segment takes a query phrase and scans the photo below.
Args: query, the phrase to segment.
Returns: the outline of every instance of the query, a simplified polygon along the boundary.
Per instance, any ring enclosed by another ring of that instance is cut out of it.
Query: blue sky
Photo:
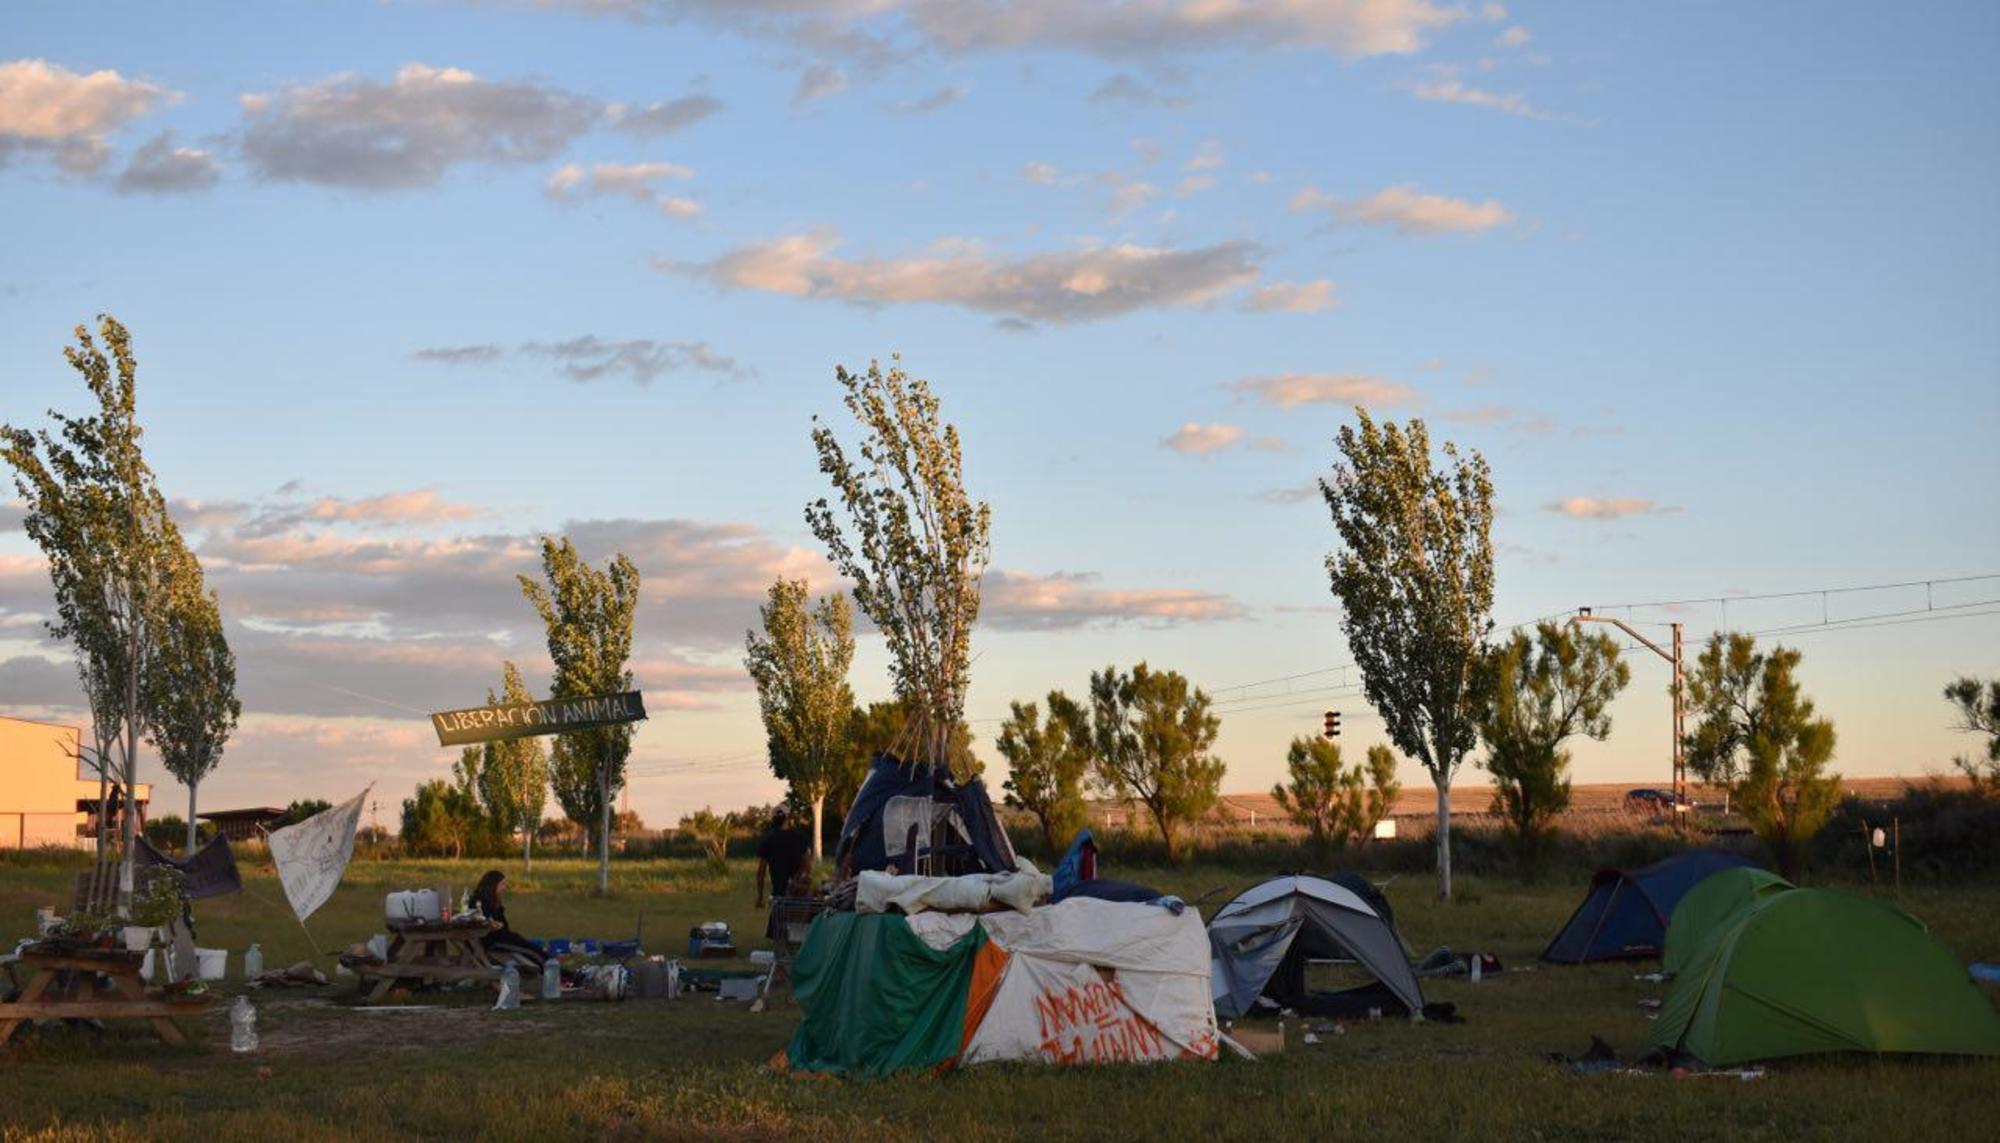
[[[24,424],[82,394],[58,356],[72,325],[108,310],[134,329],[152,463],[197,539],[237,635],[248,717],[205,802],[338,795],[373,779],[394,796],[449,765],[412,712],[476,702],[509,655],[546,682],[533,616],[512,585],[540,532],[571,530],[593,555],[631,551],[652,585],[639,621],[639,673],[657,714],[639,739],[632,804],[651,820],[772,797],[739,641],[773,575],[828,576],[801,513],[822,490],[807,437],[810,416],[838,412],[832,366],[900,352],[965,433],[968,484],[994,506],[995,559],[970,708],[988,734],[1007,704],[1141,658],[1184,671],[1224,701],[1227,790],[1267,788],[1288,740],[1338,705],[1359,748],[1377,729],[1338,673],[1241,688],[1347,661],[1321,564],[1334,535],[1310,487],[1355,399],[1488,455],[1501,501],[1498,618],[1503,624],[1595,604],[1767,593],[2000,573],[2000,535],[1982,515],[2000,412],[2000,85],[1990,66],[2000,15],[1991,5],[1488,5],[1397,0],[1261,3],[860,0],[362,0],[254,6],[14,3],[0,21],[0,417]],[[1937,692],[1954,673],[1995,673],[2000,616],[1791,633],[1850,774],[1922,773],[1958,751]],[[0,507],[0,709],[62,717],[77,701],[60,651],[35,637],[47,584],[13,514]],[[1608,743],[1578,746],[1578,780],[1660,780],[1667,734],[1663,669],[1641,657]],[[1822,619],[1816,597],[1735,603],[1728,624],[1763,631]],[[1828,596],[1826,619],[1923,608],[1924,588]],[[1992,579],[1930,588],[1931,607],[2000,598]],[[1634,610],[1705,635],[1723,607]],[[866,698],[887,691],[880,647],[864,644],[855,684]]]

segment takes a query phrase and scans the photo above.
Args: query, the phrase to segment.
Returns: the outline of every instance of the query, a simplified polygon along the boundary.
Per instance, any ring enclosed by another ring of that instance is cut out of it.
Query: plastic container
[[[545,1000],[559,1000],[561,995],[561,981],[559,958],[552,956],[545,961],[542,973],[541,998]]]
[[[226,949],[212,949],[196,948],[197,976],[201,981],[220,981],[225,978],[228,953]]]
[[[436,921],[440,919],[440,901],[437,891],[432,889],[389,893],[385,901],[385,920],[398,924],[422,921]]]
[[[232,1004],[230,1012],[231,1036],[231,1050],[237,1054],[255,1052],[258,1047],[258,1035],[256,1027],[256,1011],[248,997],[239,995]]]
[[[504,966],[501,973],[499,998],[495,1006],[495,1010],[514,1010],[519,1008],[521,996],[521,983],[518,968],[511,962]]]
[[[260,947],[257,943],[252,943],[244,954],[242,961],[243,976],[246,981],[255,979],[264,972],[263,958]]]

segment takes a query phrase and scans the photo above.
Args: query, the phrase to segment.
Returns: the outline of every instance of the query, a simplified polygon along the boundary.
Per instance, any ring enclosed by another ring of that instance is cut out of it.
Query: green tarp
[[[1662,972],[1669,977],[1678,976],[1709,941],[1715,938],[1737,912],[1760,898],[1792,889],[1793,885],[1775,873],[1752,866],[1742,866],[1709,874],[1687,893],[1673,910],[1662,945]]]
[[[1680,1050],[1710,1065],[1723,1066],[1794,1055],[1846,1051],[2000,1055],[2000,1016],[1955,956],[1906,913],[1873,900],[1826,890],[1795,889],[1755,900],[1732,917],[1713,940],[1701,945],[1671,987],[1655,1028],[1653,1047]]]
[[[794,994],[805,1014],[787,1052],[795,1070],[847,1076],[882,1076],[901,1071],[931,1069],[956,1057],[962,1048],[967,1001],[975,958],[988,938],[978,925],[944,951],[934,950],[915,935],[904,916],[836,912],[816,919],[793,967]]]

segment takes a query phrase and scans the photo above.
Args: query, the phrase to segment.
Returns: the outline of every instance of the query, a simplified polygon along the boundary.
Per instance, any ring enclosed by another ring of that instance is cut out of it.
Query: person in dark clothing
[[[505,875],[497,870],[489,870],[478,882],[472,896],[474,904],[487,919],[498,923],[501,927],[483,937],[482,942],[495,961],[503,964],[510,961],[526,971],[540,971],[545,961],[545,954],[509,927],[502,899],[506,885]]]
[[[811,846],[805,831],[787,829],[787,817],[782,809],[773,815],[770,827],[757,848],[758,864],[755,907],[764,908],[766,876],[770,875],[771,897],[790,895],[793,879],[805,869]]]

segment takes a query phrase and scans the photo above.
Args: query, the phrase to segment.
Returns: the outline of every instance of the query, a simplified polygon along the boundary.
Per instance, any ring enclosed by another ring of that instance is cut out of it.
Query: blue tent
[[[896,867],[899,872],[944,875],[1011,872],[1018,867],[1010,840],[998,820],[983,782],[977,779],[960,785],[944,767],[904,762],[887,753],[877,754],[844,822],[836,853],[836,864],[855,872]]]
[[[1753,864],[1741,855],[1716,849],[1691,849],[1635,871],[1604,869],[1595,874],[1587,897],[1541,955],[1543,960],[1564,963],[1659,956],[1669,917],[1682,896],[1710,874],[1730,868]]]

